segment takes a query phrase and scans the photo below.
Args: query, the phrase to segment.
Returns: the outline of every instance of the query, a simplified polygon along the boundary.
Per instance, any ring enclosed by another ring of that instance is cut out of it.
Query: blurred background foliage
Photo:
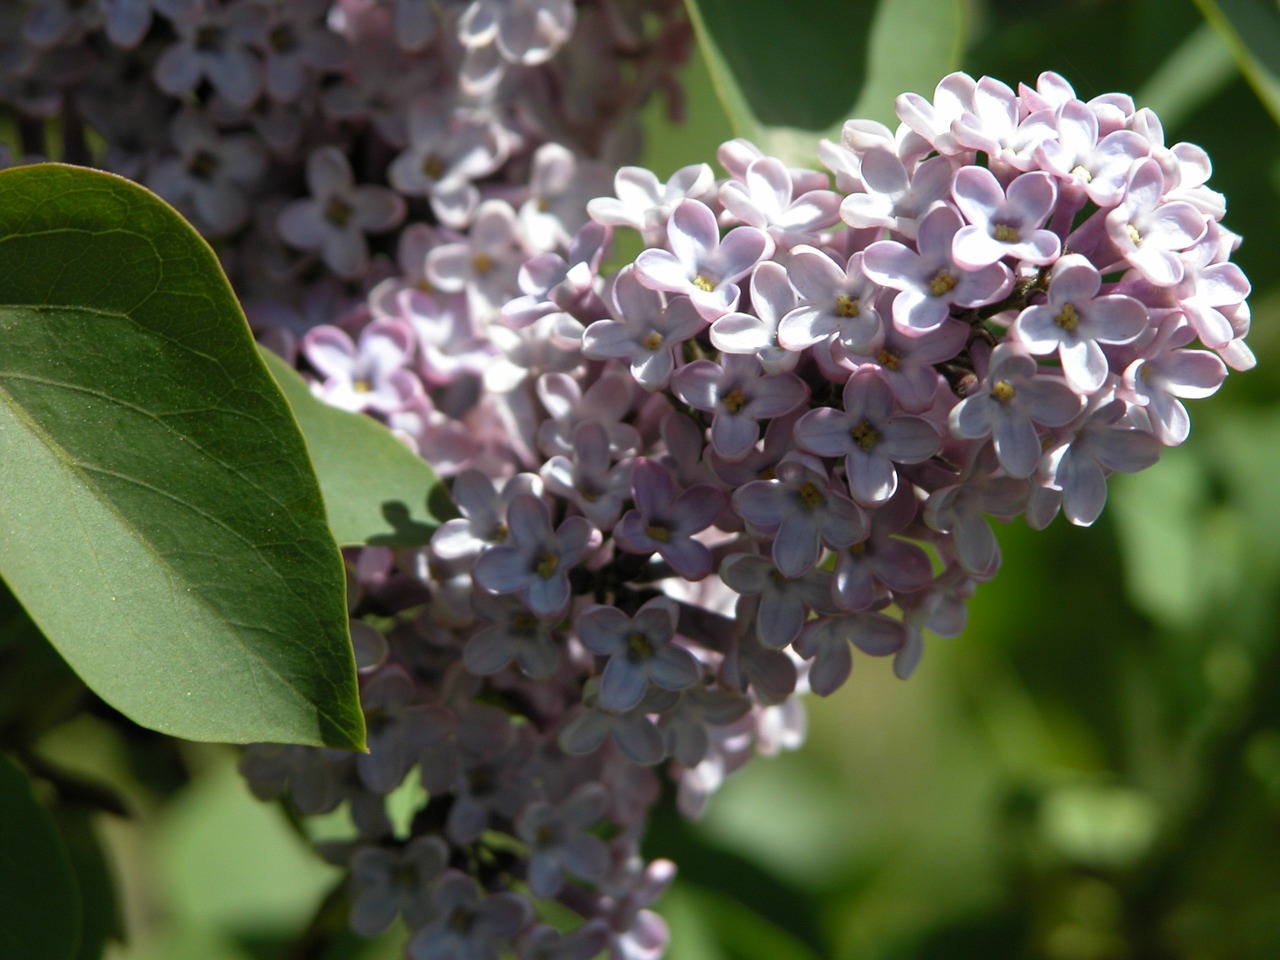
[[[966,6],[963,69],[1016,84],[1055,69],[1084,97],[1128,91],[1163,119],[1167,140],[1200,143],[1215,162],[1211,185],[1228,196],[1226,225],[1246,238],[1235,258],[1253,282],[1255,371],[1232,376],[1214,399],[1192,405],[1192,438],[1145,474],[1113,477],[1109,507],[1095,527],[1077,530],[1060,519],[1039,534],[1016,522],[999,529],[1005,565],[973,600],[964,637],[930,643],[922,666],[907,684],[894,679],[887,663],[860,658],[850,682],[829,700],[809,697],[810,735],[802,750],[755,764],[731,779],[699,822],[687,824],[667,808],[656,818],[648,852],[677,860],[681,876],[661,905],[674,934],[670,960],[948,960],[1025,957],[1052,960],[1264,960],[1280,956],[1280,499],[1280,272],[1280,129],[1236,65],[1241,39],[1224,38],[1203,16],[1250,3],[1194,4],[1188,0],[987,0]],[[41,643],[23,641],[22,614],[0,604],[0,725],[5,741],[37,744],[22,760],[58,793],[60,826],[71,841],[73,867],[92,904],[81,955],[96,958],[109,935],[128,932],[127,944],[107,944],[112,960],[284,960],[397,957],[402,934],[367,943],[345,935],[337,872],[320,863],[277,807],[256,803],[238,780],[231,749],[171,741],[140,730],[128,736],[93,710],[61,723],[82,694],[66,669]],[[704,68],[691,67],[685,124],[672,128],[655,108],[649,163],[663,178],[680,165],[709,159],[730,132]],[[831,58],[863,26],[829,23]],[[1253,15],[1277,18],[1275,6],[1258,0]]]

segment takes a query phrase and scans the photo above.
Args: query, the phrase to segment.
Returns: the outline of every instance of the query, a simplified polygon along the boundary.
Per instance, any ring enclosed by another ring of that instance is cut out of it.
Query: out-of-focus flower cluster
[[[0,11],[0,103],[16,107],[33,153],[39,117],[60,114],[70,155],[86,128],[104,143],[102,163],[154,186],[215,240],[265,340],[300,363],[326,402],[378,418],[450,479],[458,512],[422,550],[351,552],[352,621],[371,751],[366,756],[296,747],[251,747],[241,766],[255,791],[316,815],[346,804],[359,835],[325,852],[351,869],[352,928],[369,936],[404,918],[411,957],[658,958],[667,932],[650,906],[673,876],[671,863],[640,858],[646,815],[669,778],[684,812],[696,815],[727,775],[757,754],[798,746],[805,728],[797,691],[833,692],[850,674],[854,652],[891,657],[900,677],[916,669],[927,634],[958,635],[967,598],[1001,560],[989,519],[1092,524],[1104,506],[1108,473],[1142,470],[1189,433],[1183,400],[1213,394],[1230,368],[1249,368],[1247,289],[1203,150],[1165,142],[1158,119],[1120,94],[1082,102],[1060,76],[1044,74],[1034,89],[952,74],[927,98],[900,96],[898,130],[857,120],[818,152],[829,173],[795,169],[740,140],[721,146],[722,179],[700,163],[662,180],[646,169],[615,166],[635,154],[635,111],[655,88],[669,91],[689,33],[671,4],[529,0],[299,2],[144,0],[73,4],[46,0]],[[405,831],[394,826],[386,798],[414,777],[427,795]],[[646,247],[630,264],[602,274],[615,230],[636,230]]]

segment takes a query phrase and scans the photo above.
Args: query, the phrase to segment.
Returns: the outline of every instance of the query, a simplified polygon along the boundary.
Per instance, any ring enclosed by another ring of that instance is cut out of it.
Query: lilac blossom
[[[337,148],[325,146],[313,151],[307,160],[307,181],[312,198],[294,201],[281,212],[278,221],[279,234],[291,245],[307,250],[319,250],[328,266],[342,278],[354,278],[364,271],[369,256],[365,233],[386,231],[403,220],[406,207],[403,199],[392,191],[372,185],[356,185],[349,162]]]
[[[220,8],[201,4],[169,19],[178,37],[177,43],[169,47],[154,64],[155,80],[160,89],[173,96],[180,96],[194,90],[201,80],[207,78],[216,90],[232,104],[247,107],[261,91],[263,80],[261,63],[250,48],[262,31],[267,12],[263,5],[239,3]]]
[[[920,225],[915,251],[896,241],[888,240],[875,242],[864,251],[863,270],[873,281],[900,291],[893,301],[894,322],[904,330],[926,332],[937,328],[948,317],[950,306],[977,307],[1000,299],[1012,285],[1012,273],[1002,263],[996,262],[979,269],[967,269],[957,264],[952,257],[953,239],[963,226],[960,214],[950,206],[939,206],[926,215]]]
[[[989,514],[1008,520],[1023,511],[1028,491],[1026,483],[1012,476],[992,477],[977,481],[967,478],[956,484],[933,491],[925,507],[924,520],[932,529],[952,534],[952,541],[960,566],[966,574],[980,580],[992,579],[998,569],[1001,557],[998,542],[983,514]]]
[[[840,196],[827,188],[799,193],[790,173],[782,162],[772,157],[762,157],[748,164],[742,181],[730,180],[720,187],[719,198],[727,213],[740,222],[766,231],[778,245],[792,247],[799,239],[838,223]]]
[[[402,407],[422,387],[406,367],[411,360],[414,340],[412,329],[405,322],[397,320],[377,320],[366,326],[355,343],[342,328],[327,325],[315,327],[305,333],[300,344],[301,353],[323,378],[314,391],[329,404],[355,412],[370,410],[386,414]]]
[[[627,758],[638,765],[647,766],[659,763],[666,754],[662,734],[648,715],[657,707],[668,706],[675,701],[676,694],[651,686],[645,699],[636,707],[623,713],[607,712],[599,703],[599,680],[594,678],[587,682],[582,694],[583,708],[560,731],[557,742],[562,750],[571,755],[586,755],[598,750],[610,739]]]
[[[447,560],[474,558],[487,546],[505,541],[509,534],[506,516],[512,501],[522,494],[541,495],[541,480],[534,474],[518,474],[506,481],[499,494],[493,481],[479,470],[470,469],[460,473],[453,484],[452,497],[462,517],[446,520],[433,535],[431,545],[433,552]]]
[[[518,594],[531,610],[540,617],[556,619],[567,610],[571,596],[568,574],[589,553],[596,532],[589,521],[581,517],[569,517],[557,528],[553,529],[548,508],[542,500],[529,494],[518,494],[512,501],[507,513],[508,537],[499,544],[486,548],[475,561],[472,574],[478,586],[499,594]]]
[[[528,880],[531,892],[536,896],[545,898],[554,897],[564,885],[564,874],[568,873],[589,881],[602,880],[609,866],[608,848],[604,840],[586,831],[604,818],[609,806],[609,795],[600,783],[584,783],[558,805],[542,800],[533,801],[521,811],[515,822],[515,833],[529,845],[532,851],[528,869]]]
[[[853,228],[889,228],[909,239],[915,239],[922,219],[949,195],[956,166],[945,156],[931,158],[910,173],[896,151],[887,147],[872,147],[861,159],[860,171],[864,191],[851,193],[840,203],[840,217]]]
[[[951,190],[956,204],[969,222],[956,233],[952,241],[952,255],[956,265],[969,270],[977,270],[995,263],[1007,256],[1030,263],[1041,265],[1053,263],[1061,252],[1061,241],[1052,231],[1041,228],[1051,213],[1057,200],[1057,190],[1052,178],[1040,171],[1021,174],[1010,183],[1007,192],[988,169],[979,167],[965,167],[956,173]]]
[[[936,366],[958,356],[965,347],[971,331],[968,325],[956,320],[947,319],[935,329],[922,333],[911,334],[893,325],[886,329],[883,342],[875,352],[867,356],[849,355],[842,358],[846,363],[854,365],[873,364],[889,384],[900,406],[908,413],[921,413],[930,408],[943,381]]]
[[[685,199],[708,200],[714,191],[715,184],[711,166],[701,163],[678,169],[664,185],[650,170],[629,166],[621,167],[613,180],[616,198],[598,197],[587,202],[587,210],[593,220],[606,225],[629,227],[640,231],[647,246],[657,246],[666,235],[667,222],[676,206]]]
[[[991,435],[999,464],[1010,477],[1026,478],[1034,471],[1042,453],[1040,435],[1035,426],[1060,427],[1071,422],[1081,411],[1084,402],[1067,384],[1042,371],[1032,358],[1019,352],[1014,344],[1006,342],[997,346],[991,356],[989,369],[979,388],[969,394],[949,412],[949,423],[952,434],[962,439],[977,440]]]
[[[480,894],[472,877],[454,870],[447,870],[437,884],[432,901],[432,911],[436,919],[416,932],[407,945],[407,956],[412,960],[498,960],[501,945],[507,944],[527,920],[530,910],[528,902],[514,893]]]
[[[670,250],[650,249],[641,252],[635,262],[636,277],[652,289],[689,296],[699,315],[709,322],[736,309],[740,293],[736,282],[773,251],[774,243],[766,233],[751,226],[740,226],[731,230],[721,239],[715,216],[705,204],[688,198],[675,208],[666,227]]]
[[[792,452],[783,457],[776,467],[776,479],[754,481],[735,489],[732,498],[733,507],[753,529],[773,538],[771,551],[773,562],[784,577],[799,577],[819,561],[823,544],[834,549],[848,546],[865,538],[868,532],[866,516],[856,504],[831,487],[827,472],[820,460],[800,452]]]
[[[380,847],[362,847],[353,855],[350,866],[353,878],[358,886],[351,908],[351,928],[362,937],[374,937],[389,927],[398,915],[402,915],[410,926],[415,928],[425,925],[431,918],[431,896],[435,882],[441,875],[448,863],[448,846],[437,836],[416,836],[401,850],[395,851]]]
[[[1176,289],[1179,309],[1186,317],[1202,342],[1211,349],[1221,349],[1248,330],[1236,329],[1234,309],[1243,304],[1251,291],[1250,283],[1237,265],[1227,262],[1220,255],[1220,230],[1213,229],[1181,256],[1184,276]]]
[[[1190,418],[1180,399],[1200,399],[1215,393],[1227,375],[1226,366],[1219,357],[1207,351],[1177,348],[1187,340],[1186,328],[1179,325],[1176,317],[1166,323],[1159,336],[1124,370],[1120,397],[1139,406],[1145,414],[1154,435],[1163,445],[1172,446],[1185,442],[1190,431]]]
[[[446,226],[459,227],[469,223],[481,199],[473,181],[491,173],[504,162],[508,147],[490,124],[472,121],[451,122],[442,105],[427,100],[417,104],[409,114],[409,148],[393,159],[387,170],[388,181],[400,193],[411,196],[424,195],[429,198],[433,212]]]
[[[1091,412],[1066,440],[1047,453],[1054,484],[1063,493],[1062,510],[1069,521],[1080,526],[1090,526],[1100,515],[1107,497],[1106,476],[1109,472],[1136,472],[1151,466],[1160,456],[1160,443],[1154,436],[1125,422],[1125,403],[1118,399],[1102,405]]]
[[[1117,206],[1106,214],[1105,223],[1107,234],[1121,255],[1150,282],[1158,286],[1173,286],[1182,281],[1184,269],[1177,252],[1187,249],[1203,236],[1207,222],[1204,215],[1187,201],[1164,201],[1165,182],[1159,164],[1153,159],[1146,159],[1133,167],[1123,197]]]
[[[616,523],[630,494],[630,473],[633,460],[628,457],[615,464],[605,427],[596,420],[586,420],[575,426],[573,434],[572,456],[554,455],[541,467],[541,474],[549,491],[573,503],[601,531],[611,530]]]
[[[1098,207],[1112,207],[1118,202],[1125,188],[1132,165],[1147,155],[1150,146],[1139,133],[1127,130],[1117,130],[1101,135],[1098,118],[1094,110],[1080,101],[1070,98],[1056,108],[1057,137],[1040,144],[1037,155],[1042,167],[1073,188],[1082,192]]]
[[[614,538],[619,548],[625,552],[651,555],[656,552],[679,574],[689,580],[701,580],[712,571],[712,557],[709,548],[693,536],[712,524],[727,505],[727,497],[721,489],[707,484],[697,484],[680,491],[668,469],[654,460],[640,457],[632,468],[632,493],[636,507],[625,514],[614,529]]]
[[[752,312],[733,312],[720,317],[710,326],[710,341],[722,353],[755,355],[767,375],[793,370],[799,360],[798,354],[781,347],[778,337],[780,321],[796,306],[796,293],[788,279],[786,268],[773,261],[764,261],[752,273],[750,284]]]
[[[772,649],[782,649],[798,638],[811,610],[832,609],[832,574],[828,571],[810,567],[796,576],[784,575],[769,558],[751,554],[738,553],[729,555],[720,565],[719,574],[725,584],[740,594],[759,595],[758,613],[755,621],[756,635],[761,644]]]
[[[785,349],[797,351],[834,337],[845,350],[854,353],[874,353],[883,339],[884,331],[877,305],[880,288],[870,281],[862,270],[863,254],[858,252],[851,255],[843,267],[823,251],[809,245],[799,245],[792,250],[787,273],[798,294],[800,305],[787,313],[778,324],[777,340]]]
[[[612,295],[615,319],[600,319],[589,325],[583,333],[582,350],[585,356],[598,359],[614,358],[628,361],[634,379],[649,391],[665,388],[677,364],[677,353],[681,344],[707,326],[688,297],[665,298],[662,294],[643,285],[635,275],[633,268],[627,268],[616,277]]]
[[[147,175],[147,183],[157,194],[189,213],[211,236],[226,234],[243,225],[249,216],[248,193],[261,179],[266,169],[266,159],[256,141],[248,135],[221,136],[203,115],[192,110],[184,110],[175,117],[170,126],[171,138],[180,155],[158,162]]]
[[[665,597],[657,597],[647,602],[631,617],[614,607],[606,605],[591,605],[578,616],[576,627],[584,646],[594,653],[608,658],[601,676],[599,702],[601,708],[615,714],[623,714],[638,706],[650,684],[665,690],[678,691],[693,685],[701,675],[701,666],[689,651],[672,642],[679,614],[675,602]]]
[[[759,422],[784,415],[800,406],[808,397],[808,388],[802,380],[790,373],[763,374],[758,360],[751,356],[728,354],[723,357],[723,366],[708,360],[698,360],[680,369],[673,378],[672,389],[680,399],[696,409],[712,413],[711,439],[714,450],[728,461],[743,459],[754,448],[760,433]]]
[[[918,590],[930,582],[933,576],[932,563],[921,547],[900,536],[916,518],[917,506],[913,493],[903,487],[888,503],[869,514],[870,526],[867,537],[837,551],[833,595],[843,609],[853,611],[873,608],[888,590],[897,595]]]
[[[897,415],[897,407],[890,387],[873,367],[861,367],[851,375],[843,390],[843,410],[824,407],[807,412],[795,426],[796,443],[804,450],[825,457],[843,457],[846,479],[854,500],[865,506],[874,506],[891,499],[898,486],[897,464],[919,463],[933,456],[941,448],[941,438],[929,422],[918,417]]]
[[[519,600],[506,596],[495,597],[479,592],[473,592],[472,602],[481,621],[489,625],[472,634],[463,650],[463,663],[469,671],[481,676],[496,674],[515,661],[525,675],[534,679],[546,679],[554,675],[560,663],[559,647],[553,625],[533,613]]]
[[[465,240],[437,245],[426,255],[424,271],[427,280],[437,289],[446,293],[465,292],[469,310],[474,322],[483,325],[498,314],[504,304],[518,293],[516,278],[521,265],[529,255],[520,233],[514,208],[503,200],[488,200],[479,205]]]
[[[1097,269],[1083,256],[1070,254],[1059,259],[1050,272],[1046,303],[1029,306],[1021,312],[1010,330],[1010,336],[1034,355],[1041,356],[1056,351],[1068,384],[1082,396],[1087,396],[1102,388],[1109,372],[1108,360],[1100,344],[1120,344],[1133,340],[1145,330],[1149,322],[1147,310],[1140,301],[1123,294],[1099,295],[1102,279]]]
[[[906,630],[901,622],[879,613],[861,612],[811,620],[796,641],[795,649],[804,658],[813,661],[809,676],[810,688],[820,696],[829,696],[847,680],[852,668],[851,645],[870,655],[883,656],[896,653],[906,645]]]

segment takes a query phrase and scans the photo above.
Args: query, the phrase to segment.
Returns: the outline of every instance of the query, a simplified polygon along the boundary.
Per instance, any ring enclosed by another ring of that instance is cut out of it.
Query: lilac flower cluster
[[[59,115],[69,158],[100,139],[99,163],[153,185],[214,240],[264,340],[300,364],[326,402],[379,419],[448,478],[459,513],[423,549],[350,551],[352,629],[369,732],[369,754],[262,745],[245,752],[242,771],[261,797],[287,796],[304,815],[347,809],[356,835],[324,852],[351,871],[352,929],[371,937],[404,918],[411,957],[659,958],[667,928],[652,909],[675,867],[639,856],[647,814],[669,777],[684,813],[697,815],[725,777],[755,756],[798,746],[805,728],[798,692],[832,693],[850,675],[854,652],[891,658],[903,678],[917,667],[927,633],[958,635],[967,598],[1001,563],[989,519],[1092,524],[1104,506],[1108,473],[1140,471],[1189,434],[1184,400],[1213,394],[1230,368],[1249,368],[1247,292],[1203,150],[1165,142],[1158,119],[1119,94],[1082,102],[1060,76],[1043,74],[1034,89],[952,74],[927,98],[900,96],[898,130],[857,120],[818,152],[828,172],[794,169],[741,140],[720,148],[721,180],[703,163],[660,178],[634,166],[636,109],[655,89],[678,95],[671,76],[689,41],[675,3],[549,0],[99,0],[39,0],[0,9],[0,108],[15,109],[28,154],[40,151],[43,117]],[[615,230],[637,230],[647,249],[611,276],[602,275]],[[409,825],[393,822],[387,799],[411,780],[426,792]]]

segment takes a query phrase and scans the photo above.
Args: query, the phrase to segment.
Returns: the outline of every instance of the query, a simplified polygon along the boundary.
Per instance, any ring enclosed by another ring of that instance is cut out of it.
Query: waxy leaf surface
[[[26,775],[6,756],[0,753],[0,955],[9,960],[70,960],[75,957],[81,924],[81,900],[68,855],[50,815],[35,798]]]
[[[447,493],[430,466],[373,419],[330,406],[314,396],[304,380],[289,365],[269,351],[262,350],[267,365],[292,408],[305,437],[320,484],[333,537],[341,545],[419,546],[425,544],[441,521],[455,515]]]
[[[875,119],[896,128],[892,99],[902,92],[916,92],[931,98],[936,82],[959,65],[965,37],[962,0],[798,0],[794,2],[744,3],[733,0],[685,0],[713,81],[737,132],[765,152],[797,165],[814,163],[819,137],[838,139],[844,120],[855,118]]]
[[[273,741],[360,748],[364,738],[346,616],[344,572],[299,429],[257,351],[242,313],[211,249],[171,208],[142,188],[120,178],[80,168],[44,165],[0,171],[0,573],[57,650],[96,693],[139,724],[180,737],[228,742]]]

